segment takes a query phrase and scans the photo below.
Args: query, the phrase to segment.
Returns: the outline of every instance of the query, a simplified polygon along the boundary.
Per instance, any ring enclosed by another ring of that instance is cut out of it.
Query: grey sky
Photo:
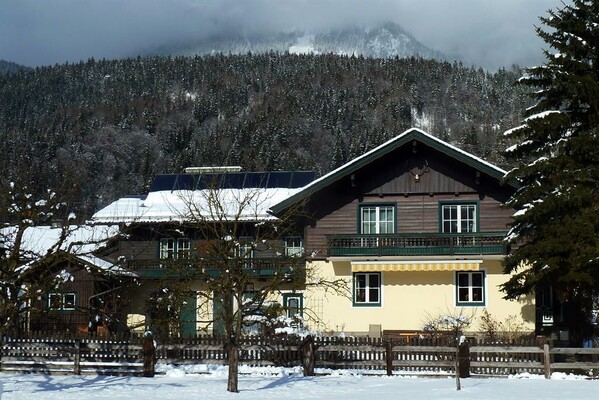
[[[367,26],[379,22],[390,21],[398,23],[426,45],[450,55],[457,55],[469,63],[486,67],[509,66],[514,63],[525,66],[542,62],[541,42],[535,35],[533,25],[539,25],[538,15],[546,15],[546,11],[561,4],[559,0],[120,0],[0,0],[0,58],[31,66],[80,61],[89,58],[116,58],[135,55],[146,49],[177,40],[206,36],[229,30],[248,32],[265,30],[314,29],[331,26],[336,27],[354,23]]]

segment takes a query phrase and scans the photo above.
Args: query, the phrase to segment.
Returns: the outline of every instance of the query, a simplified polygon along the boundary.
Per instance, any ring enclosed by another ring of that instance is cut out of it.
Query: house
[[[378,336],[390,332],[418,332],[437,315],[465,315],[473,318],[472,331],[481,330],[478,320],[485,309],[497,321],[509,321],[530,332],[550,320],[536,310],[534,295],[515,301],[504,300],[500,287],[507,280],[501,262],[509,253],[505,238],[512,211],[501,206],[517,188],[513,182],[504,182],[505,171],[419,129],[411,129],[316,180],[313,172],[243,172],[238,168],[225,167],[188,169],[185,173],[157,175],[148,195],[124,197],[97,212],[92,218],[95,223],[119,224],[124,235],[105,256],[106,260],[121,265],[141,277],[141,285],[129,291],[128,324],[131,329],[156,326],[163,317],[171,322],[175,313],[178,326],[162,328],[185,336],[202,332],[222,333],[216,314],[222,306],[215,292],[212,301],[201,301],[212,277],[224,272],[210,266],[207,248],[217,242],[229,241],[236,244],[227,257],[242,256],[244,265],[254,275],[247,289],[249,295],[258,291],[290,261],[285,256],[305,255],[301,259],[311,277],[301,276],[280,287],[270,300],[279,303],[288,315],[301,314],[309,328],[314,330]],[[289,212],[296,213],[291,229],[275,238],[260,241],[257,232],[261,224],[281,220]],[[350,289],[344,293],[334,293],[313,282],[345,281]],[[175,283],[185,282],[184,290],[177,292]],[[176,314],[169,299],[182,306]],[[203,229],[220,225],[219,231]]]
[[[231,264],[241,265],[248,279],[244,283],[244,296],[254,296],[276,279],[291,275],[291,265],[300,263],[304,267],[303,258],[297,257],[302,251],[302,233],[294,230],[295,226],[275,232],[266,228],[281,220],[268,212],[271,207],[297,192],[315,178],[314,172],[244,172],[238,167],[187,168],[184,173],[157,175],[147,195],[126,197],[117,200],[93,215],[93,223],[119,224],[124,235],[104,257],[108,261],[118,263],[140,277],[140,285],[128,291],[131,302],[126,309],[129,329],[142,330],[149,326],[160,335],[194,335],[200,332],[223,333],[223,325],[217,316],[223,306],[218,294],[211,284],[215,278],[229,272],[219,259],[225,256]],[[297,291],[301,285],[301,279],[290,279],[277,283],[277,296],[268,302],[278,302],[293,315],[300,306]]]
[[[23,328],[27,331],[45,331],[81,333],[119,330],[118,322],[120,301],[118,296],[135,278],[134,274],[100,258],[97,253],[102,251],[110,239],[118,235],[119,226],[31,226],[24,228],[21,237],[16,226],[2,229],[3,244],[9,252],[18,251],[21,264],[18,279],[22,279],[24,285],[33,284],[33,280],[37,280],[36,287],[48,288],[41,296],[27,296],[26,304],[22,304],[22,310],[27,310]],[[15,246],[14,240],[18,240],[18,246]]]
[[[419,129],[411,129],[314,181],[273,207],[271,211],[276,215],[301,202],[305,204],[307,218],[303,222],[304,242],[308,267],[327,279],[344,278],[351,282],[351,294],[347,296],[327,294],[317,288],[309,288],[302,294],[304,306],[312,311],[307,322],[315,330],[342,331],[359,335],[379,335],[385,332],[420,331],[429,320],[439,315],[463,315],[475,318],[469,329],[475,331],[480,329],[477,319],[484,309],[499,322],[510,319],[527,331],[535,330],[535,305],[533,296],[517,301],[505,301],[499,287],[507,280],[502,268],[502,260],[509,252],[504,240],[512,211],[501,207],[517,187],[511,182],[503,182],[505,171]]]

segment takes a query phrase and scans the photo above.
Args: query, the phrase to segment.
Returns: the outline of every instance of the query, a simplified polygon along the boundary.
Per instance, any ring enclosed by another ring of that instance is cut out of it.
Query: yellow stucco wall
[[[485,291],[487,299],[484,307],[456,307],[455,280],[456,273],[452,271],[432,272],[381,272],[382,288],[382,303],[380,307],[352,306],[351,293],[345,296],[326,294],[319,287],[310,287],[305,292],[305,304],[308,323],[312,329],[361,333],[368,333],[370,324],[381,325],[382,330],[421,330],[424,324],[432,318],[444,315],[463,315],[474,319],[467,331],[480,331],[480,317],[484,308],[498,321],[505,321],[511,317],[530,331],[534,330],[535,309],[532,297],[519,301],[508,301],[503,299],[498,286],[508,279],[502,272],[501,262],[497,260],[485,260],[479,268],[485,271],[486,281]],[[325,279],[346,278],[351,289],[352,283],[351,263],[347,262],[316,261],[309,264],[308,268]]]

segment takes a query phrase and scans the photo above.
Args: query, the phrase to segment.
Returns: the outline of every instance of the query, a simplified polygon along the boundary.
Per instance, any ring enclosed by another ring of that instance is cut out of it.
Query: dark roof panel
[[[293,172],[283,171],[276,171],[274,172],[243,172],[221,173],[189,174],[171,174],[157,175],[151,187],[150,191],[173,190],[188,190],[214,188],[227,189],[262,188],[299,188],[304,186],[313,181],[317,175],[312,171],[297,171]]]

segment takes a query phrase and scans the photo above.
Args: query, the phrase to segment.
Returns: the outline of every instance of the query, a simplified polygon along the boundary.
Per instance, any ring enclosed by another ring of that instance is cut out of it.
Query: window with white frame
[[[48,308],[51,310],[67,311],[71,311],[76,309],[76,294],[73,292],[68,292],[64,293],[50,293],[48,296]]]
[[[354,296],[353,301],[355,306],[379,306],[381,303],[381,274],[377,271],[372,273],[354,273],[353,279],[354,285]]]
[[[239,238],[239,244],[237,248],[238,253],[236,256],[243,259],[252,259],[254,256],[254,247],[253,238],[248,236],[243,236]],[[249,262],[244,262],[244,267],[247,268],[251,267],[251,262],[247,261]]]
[[[290,236],[285,238],[285,255],[292,257],[299,257],[303,255],[303,247],[302,240],[300,236]]]
[[[250,258],[254,257],[254,249],[253,238],[251,237],[240,237],[238,251],[239,251],[238,256],[242,258]]]
[[[186,259],[190,258],[191,243],[189,238],[164,238],[160,240],[159,251],[159,255],[160,259]]]
[[[471,204],[441,204],[441,219],[442,233],[462,233],[477,232],[477,204],[469,203]]]
[[[485,275],[484,271],[465,271],[456,273],[456,281],[457,285],[456,290],[456,305],[485,305]]]
[[[392,205],[362,205],[360,208],[360,234],[387,234],[395,232],[395,207]]]
[[[283,293],[283,306],[286,312],[288,318],[292,318],[296,316],[303,316],[303,293]]]

